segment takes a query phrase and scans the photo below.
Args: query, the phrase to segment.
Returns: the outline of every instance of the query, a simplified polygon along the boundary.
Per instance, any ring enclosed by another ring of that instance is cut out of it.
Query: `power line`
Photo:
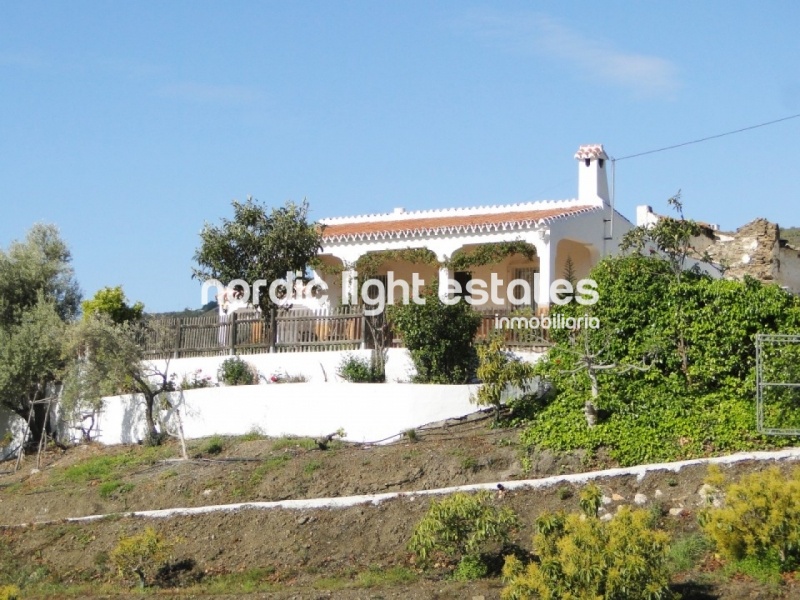
[[[615,162],[628,159],[665,151],[703,142],[743,132],[793,119],[800,117],[800,113],[793,115],[731,131],[669,146],[612,159]]]

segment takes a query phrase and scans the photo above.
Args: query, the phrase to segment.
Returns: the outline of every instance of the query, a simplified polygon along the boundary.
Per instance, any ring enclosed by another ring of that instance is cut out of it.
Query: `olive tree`
[[[37,224],[31,228],[24,240],[12,242],[7,250],[0,249],[0,404],[30,423],[30,442],[37,445],[45,433],[55,436],[55,428],[48,418],[48,405],[42,401],[54,393],[64,364],[61,348],[62,336],[67,325],[78,313],[81,296],[71,264],[71,253],[54,225]]]
[[[159,444],[165,433],[160,431],[156,422],[159,395],[174,390],[174,383],[168,375],[168,366],[161,368],[145,359],[142,341],[146,335],[158,340],[166,347],[171,347],[174,333],[167,330],[159,331],[160,323],[147,321],[115,323],[108,315],[100,313],[88,317],[73,326],[67,336],[66,353],[70,360],[64,380],[63,404],[65,411],[75,418],[85,411],[93,412],[100,408],[101,397],[125,393],[139,393],[144,397],[148,444]]]

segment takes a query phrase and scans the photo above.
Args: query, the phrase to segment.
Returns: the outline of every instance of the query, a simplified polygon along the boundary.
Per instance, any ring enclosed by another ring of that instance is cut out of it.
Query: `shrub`
[[[269,383],[301,383],[308,382],[309,378],[302,374],[298,374],[290,375],[285,371],[281,372],[276,370],[269,378]]]
[[[451,305],[443,303],[436,291],[437,285],[435,281],[433,287],[424,294],[422,304],[412,303],[388,306],[390,321],[400,334],[416,369],[415,381],[420,383],[461,384],[468,382],[474,375],[477,364],[477,357],[473,342],[481,321],[481,316],[463,299]]]
[[[440,553],[454,560],[461,560],[456,575],[464,578],[469,574],[483,576],[486,572],[481,556],[493,544],[503,545],[507,542],[510,534],[518,525],[518,517],[511,509],[498,507],[491,503],[491,495],[487,490],[475,494],[457,493],[442,500],[433,502],[425,516],[416,526],[408,546],[409,550],[414,553],[419,563],[427,567],[433,555]],[[476,565],[483,564],[483,568]]]
[[[665,532],[652,529],[649,512],[624,507],[608,522],[582,514],[545,513],[536,520],[537,532],[533,539],[534,550],[539,560],[525,565],[516,555],[506,557],[502,573],[508,584],[502,593],[503,600],[521,600],[533,598],[612,600],[659,600],[673,597],[668,587],[669,571],[667,566],[668,536]]]
[[[533,375],[534,366],[523,362],[511,353],[503,350],[504,340],[500,335],[495,335],[486,343],[480,344],[477,349],[479,364],[476,375],[482,384],[478,391],[474,400],[478,404],[484,406],[493,406],[498,414],[504,394],[509,386],[522,388]]]
[[[142,534],[121,538],[110,554],[111,563],[117,568],[120,577],[129,578],[136,574],[140,587],[145,587],[147,574],[156,572],[168,559],[173,545],[164,540],[162,536],[151,527],[147,527]]]
[[[211,376],[203,376],[201,368],[189,375],[184,375],[179,385],[180,390],[198,389],[212,387],[214,386]]]
[[[800,472],[795,472],[794,477],[785,478],[776,466],[763,472],[757,472],[744,476],[739,483],[730,484],[725,491],[723,507],[708,507],[700,514],[702,528],[714,542],[719,553],[725,558],[738,561],[749,560],[766,565],[778,565],[781,571],[791,570],[800,565]]]
[[[258,374],[254,367],[239,357],[225,359],[218,370],[218,380],[228,386],[251,385],[258,383]]]
[[[215,455],[219,454],[224,450],[225,442],[222,437],[215,435],[208,440],[203,451],[207,454],[211,455]]]
[[[0,587],[0,600],[17,600],[20,596],[20,591],[18,587],[14,585],[4,585]]]
[[[347,354],[343,358],[338,367],[337,375],[347,381],[353,383],[381,383],[385,381],[385,374],[376,368],[375,361],[352,354]]]

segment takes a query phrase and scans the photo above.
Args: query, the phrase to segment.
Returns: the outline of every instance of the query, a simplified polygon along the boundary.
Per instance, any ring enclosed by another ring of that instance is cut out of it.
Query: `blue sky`
[[[577,167],[572,155],[581,143],[603,143],[612,156],[621,157],[800,113],[800,4],[793,2],[492,2],[50,2],[4,2],[0,28],[0,248],[21,237],[35,221],[56,223],[73,251],[76,273],[87,297],[105,285],[122,285],[131,300],[142,300],[150,311],[178,310],[200,305],[199,284],[191,279],[192,259],[203,223],[231,216],[230,201],[251,195],[271,205],[308,198],[315,218],[373,212],[572,198],[577,194]],[[784,226],[800,225],[797,152],[800,118],[676,150],[616,163],[616,206],[632,220],[638,203],[666,212],[666,199],[681,189],[687,216],[733,229],[761,215]]]

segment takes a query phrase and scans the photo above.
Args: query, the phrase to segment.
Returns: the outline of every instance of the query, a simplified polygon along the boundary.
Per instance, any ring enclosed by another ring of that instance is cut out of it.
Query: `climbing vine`
[[[395,261],[403,261],[415,264],[422,264],[438,268],[439,263],[434,252],[426,248],[403,248],[405,249],[387,250],[366,253],[357,260],[354,267],[361,277],[370,277],[377,274],[381,266],[388,262]]]
[[[458,249],[451,257],[448,266],[455,271],[465,271],[475,267],[490,264],[495,264],[514,254],[520,254],[531,260],[536,257],[536,249],[534,245],[521,240],[483,244],[469,250]]]

